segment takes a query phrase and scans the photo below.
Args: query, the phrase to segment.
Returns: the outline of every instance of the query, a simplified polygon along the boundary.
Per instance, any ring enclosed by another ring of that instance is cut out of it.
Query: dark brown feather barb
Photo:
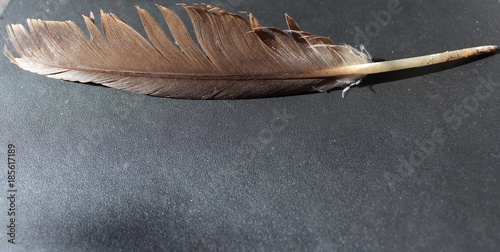
[[[168,25],[171,36],[175,39],[175,43],[170,40],[153,16],[142,8],[137,8],[149,41],[114,14],[101,12],[102,34],[97,27],[93,15],[84,18],[90,37],[86,36],[74,22],[47,21],[27,19],[29,31],[19,24],[7,26],[9,37],[19,56],[17,57],[5,47],[4,52],[11,62],[26,70],[53,78],[85,83],[93,83],[137,93],[157,96],[194,99],[238,99],[290,95],[311,92],[324,92],[339,87],[345,87],[344,92],[369,74],[423,66],[494,51],[497,46],[484,46],[432,55],[394,61],[371,63],[371,57],[364,49],[359,50],[347,45],[336,45],[328,38],[303,31],[294,19],[286,15],[288,30],[284,31],[275,28],[263,27],[254,15],[247,13],[249,21],[241,16],[210,5],[183,5],[189,15],[193,25],[197,41],[193,40],[182,21],[172,10],[158,5]]]

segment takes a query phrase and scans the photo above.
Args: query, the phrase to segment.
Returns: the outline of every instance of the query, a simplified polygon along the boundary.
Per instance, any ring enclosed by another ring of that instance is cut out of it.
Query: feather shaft
[[[321,77],[344,76],[362,76],[367,75],[401,70],[421,67],[433,65],[480,55],[496,51],[498,47],[494,45],[490,45],[486,46],[481,46],[434,54],[422,56],[382,62],[371,63],[354,65],[329,69],[308,73],[304,76],[300,75],[299,77],[311,78],[313,76],[321,78]]]

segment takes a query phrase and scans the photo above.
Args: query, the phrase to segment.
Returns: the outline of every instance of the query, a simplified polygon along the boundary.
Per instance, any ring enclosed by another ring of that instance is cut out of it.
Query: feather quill
[[[93,14],[84,18],[89,33],[89,37],[72,21],[47,21],[27,19],[29,31],[21,24],[7,25],[7,31],[18,57],[4,46],[4,53],[11,62],[26,70],[53,78],[84,83],[92,83],[142,94],[157,96],[193,99],[239,99],[290,95],[311,92],[325,92],[338,87],[345,87],[344,92],[361,80],[365,75],[429,65],[495,51],[497,46],[484,46],[401,60],[372,63],[371,57],[364,49],[359,50],[347,45],[335,45],[330,39],[303,31],[294,19],[286,15],[288,30],[284,31],[274,28],[262,26],[255,16],[246,12],[248,20],[241,16],[210,5],[183,5],[192,21],[196,37],[196,42],[190,35],[182,20],[170,9],[157,5],[166,21],[175,43],[171,40],[152,15],[143,9],[136,7],[149,40],[145,38],[114,14],[101,12],[102,33],[98,30]]]

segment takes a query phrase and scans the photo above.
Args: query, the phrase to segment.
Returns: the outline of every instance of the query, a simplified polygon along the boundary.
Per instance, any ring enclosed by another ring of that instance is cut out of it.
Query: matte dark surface
[[[500,244],[500,91],[499,54],[484,59],[419,70],[372,76],[364,80],[365,87],[354,88],[344,100],[339,92],[267,99],[228,101],[196,101],[156,98],[100,87],[60,81],[22,71],[2,56],[0,83],[0,185],[0,251],[114,251],[203,250],[390,251],[498,251]],[[401,1],[387,23],[375,25],[377,12],[388,9],[388,1],[248,1],[235,0],[211,2],[232,11],[250,10],[266,25],[285,28],[283,11],[295,18],[304,30],[328,36],[338,43],[365,44],[375,58],[394,59],[487,44],[500,44],[500,2],[492,0]],[[83,25],[81,15],[103,9],[117,14],[144,34],[133,4],[137,4],[160,17],[154,2],[177,9],[187,21],[185,13],[169,1],[28,1],[12,0],[2,15],[0,24],[25,23],[26,17],[59,20],[72,19]],[[15,144],[17,151],[16,245],[7,244],[7,144]],[[367,26],[372,34],[366,38],[356,37],[357,28],[364,31]],[[7,43],[7,34],[2,29],[1,34]]]

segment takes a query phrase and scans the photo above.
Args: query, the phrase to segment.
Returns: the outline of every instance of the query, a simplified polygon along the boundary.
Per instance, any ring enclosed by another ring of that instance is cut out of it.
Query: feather
[[[4,53],[13,63],[26,70],[53,78],[84,83],[92,83],[142,94],[157,96],[193,99],[238,99],[290,95],[311,92],[325,92],[338,87],[345,87],[344,92],[370,74],[423,66],[494,51],[497,46],[483,46],[438,54],[394,61],[372,63],[371,57],[363,48],[359,50],[347,45],[336,45],[330,39],[303,31],[294,19],[286,15],[288,30],[284,31],[274,28],[262,26],[255,16],[247,12],[248,20],[241,16],[210,5],[183,5],[193,24],[196,40],[192,38],[183,22],[171,9],[157,5],[167,23],[173,42],[150,13],[136,6],[147,35],[148,40],[114,14],[101,12],[102,33],[96,26],[93,14],[84,18],[88,31],[89,37],[72,21],[47,21],[27,19],[29,31],[21,24],[7,25],[8,36],[18,54],[18,58],[4,46]]]

